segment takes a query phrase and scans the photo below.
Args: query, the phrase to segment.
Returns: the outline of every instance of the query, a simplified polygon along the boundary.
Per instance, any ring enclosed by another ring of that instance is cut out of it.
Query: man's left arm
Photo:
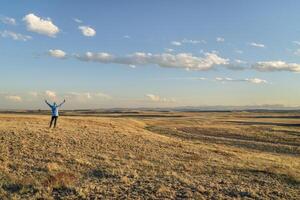
[[[62,106],[66,101],[65,99],[62,103],[57,106],[58,107]]]

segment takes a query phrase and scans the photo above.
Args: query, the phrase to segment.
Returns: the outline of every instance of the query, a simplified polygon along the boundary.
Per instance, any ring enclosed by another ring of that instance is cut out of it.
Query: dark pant
[[[50,126],[49,127],[50,129],[53,123],[54,120],[54,129],[56,127],[56,123],[57,123],[58,116],[52,116],[50,123]]]

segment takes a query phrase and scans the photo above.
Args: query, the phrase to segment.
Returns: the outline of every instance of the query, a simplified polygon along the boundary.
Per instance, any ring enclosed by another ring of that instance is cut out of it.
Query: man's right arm
[[[50,108],[51,106],[47,101],[46,99],[45,102]]]

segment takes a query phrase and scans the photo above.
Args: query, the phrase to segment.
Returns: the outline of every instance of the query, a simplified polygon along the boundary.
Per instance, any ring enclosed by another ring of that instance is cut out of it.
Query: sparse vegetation
[[[93,116],[65,116],[60,118],[58,129],[48,129],[48,116],[41,115],[7,114],[0,114],[0,199],[164,199],[300,199],[300,134],[299,117],[294,113],[250,113],[244,112],[222,113],[171,113],[138,113],[125,114],[97,114],[93,112]]]

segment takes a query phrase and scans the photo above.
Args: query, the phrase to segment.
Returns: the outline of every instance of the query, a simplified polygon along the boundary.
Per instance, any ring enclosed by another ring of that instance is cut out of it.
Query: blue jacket
[[[62,106],[65,102],[65,101],[58,105],[54,104],[52,105],[50,104],[46,101],[45,101],[47,104],[51,109],[52,116],[59,116],[58,108]]]

